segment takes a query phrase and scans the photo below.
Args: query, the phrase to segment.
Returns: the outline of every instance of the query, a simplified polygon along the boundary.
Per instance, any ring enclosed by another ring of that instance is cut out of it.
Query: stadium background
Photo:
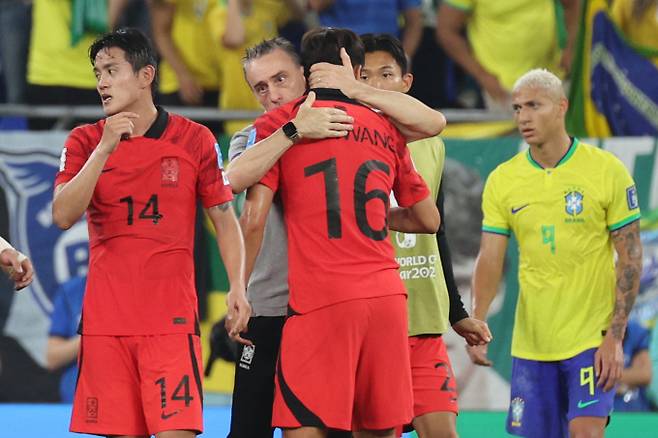
[[[53,177],[59,165],[59,155],[66,131],[26,132],[0,131],[0,234],[7,237],[34,261],[38,275],[33,286],[17,295],[11,292],[10,285],[3,281],[0,292],[0,323],[3,328],[1,340],[0,417],[4,425],[0,436],[10,436],[9,431],[23,431],[23,436],[66,436],[69,405],[15,404],[40,401],[55,401],[56,377],[44,371],[45,349],[52,295],[58,286],[69,278],[86,273],[88,256],[86,226],[82,221],[64,233],[53,226],[50,211]],[[643,211],[642,238],[645,245],[645,264],[640,298],[631,316],[646,326],[654,324],[658,309],[658,164],[657,156],[658,118],[658,53],[638,50],[627,43],[607,18],[604,1],[587,1],[581,24],[581,37],[572,79],[570,131],[616,154],[631,171],[637,183],[640,205]],[[470,275],[479,243],[481,189],[487,175],[498,164],[526,147],[514,131],[511,121],[452,125],[443,134],[448,152],[445,176],[447,222],[455,270],[465,302],[469,302]],[[503,436],[504,412],[508,404],[511,330],[518,288],[514,245],[510,245],[506,265],[505,280],[489,321],[495,338],[490,351],[495,367],[488,369],[472,366],[465,353],[462,341],[453,332],[446,336],[460,391],[460,405],[465,411],[458,420],[460,436]],[[219,361],[205,384],[210,407],[206,410],[206,436],[225,434],[233,373],[232,364]],[[208,245],[207,264],[212,267],[205,274],[206,292],[203,305],[206,315],[202,328],[205,342],[211,325],[225,313],[224,295],[227,281],[214,245]],[[658,416],[654,414],[615,415],[608,436],[658,437]],[[21,118],[0,118],[0,127],[22,126]],[[218,139],[225,151],[229,139],[225,136]],[[205,228],[205,239],[212,240],[212,230]],[[606,98],[613,99],[617,106],[606,105]]]

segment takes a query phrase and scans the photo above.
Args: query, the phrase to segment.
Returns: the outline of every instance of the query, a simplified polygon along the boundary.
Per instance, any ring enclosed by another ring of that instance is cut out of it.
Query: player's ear
[[[144,88],[150,88],[152,83],[155,79],[156,71],[155,67],[152,65],[148,65],[141,68],[139,72],[140,85]]]
[[[408,73],[402,75],[402,81],[404,85],[404,93],[407,93],[410,89],[413,83],[413,78],[414,80],[413,74],[409,73]]]

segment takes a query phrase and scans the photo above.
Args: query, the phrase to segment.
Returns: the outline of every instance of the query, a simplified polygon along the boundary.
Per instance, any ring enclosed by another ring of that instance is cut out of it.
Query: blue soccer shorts
[[[511,386],[511,400],[507,421],[507,431],[514,435],[537,438],[560,438],[568,436],[568,422],[577,417],[608,417],[612,411],[615,392],[614,388],[606,392],[596,385],[596,378],[594,368],[594,356],[597,349],[589,349],[569,359],[558,361],[538,361],[513,358],[513,364]]]

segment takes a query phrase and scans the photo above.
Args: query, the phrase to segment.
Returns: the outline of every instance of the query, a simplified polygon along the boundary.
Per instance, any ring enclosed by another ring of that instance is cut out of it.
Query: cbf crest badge
[[[578,191],[570,191],[565,196],[565,209],[567,214],[571,216],[576,216],[583,212],[583,194]]]
[[[524,408],[525,403],[523,399],[519,397],[515,397],[511,402],[511,427],[521,427]]]

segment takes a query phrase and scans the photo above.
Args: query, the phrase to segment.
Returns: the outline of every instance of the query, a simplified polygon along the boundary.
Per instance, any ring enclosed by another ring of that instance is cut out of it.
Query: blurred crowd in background
[[[0,0],[0,102],[39,105],[65,104],[80,105],[100,103],[86,50],[94,38],[109,29],[127,26],[139,28],[151,36],[160,56],[159,103],[164,105],[208,107],[229,110],[259,110],[259,105],[243,79],[241,61],[245,48],[278,34],[298,45],[304,32],[315,26],[347,27],[358,33],[391,33],[400,37],[409,56],[415,79],[411,94],[434,108],[484,108],[509,110],[509,89],[518,76],[531,68],[545,67],[568,79],[576,46],[580,9],[580,0],[507,0],[494,2],[474,0]],[[614,20],[631,41],[641,46],[658,49],[658,25],[655,0],[613,0],[612,13]],[[229,135],[245,124],[237,121],[212,127]],[[28,126],[31,130],[49,128],[52,123],[36,121]]]

